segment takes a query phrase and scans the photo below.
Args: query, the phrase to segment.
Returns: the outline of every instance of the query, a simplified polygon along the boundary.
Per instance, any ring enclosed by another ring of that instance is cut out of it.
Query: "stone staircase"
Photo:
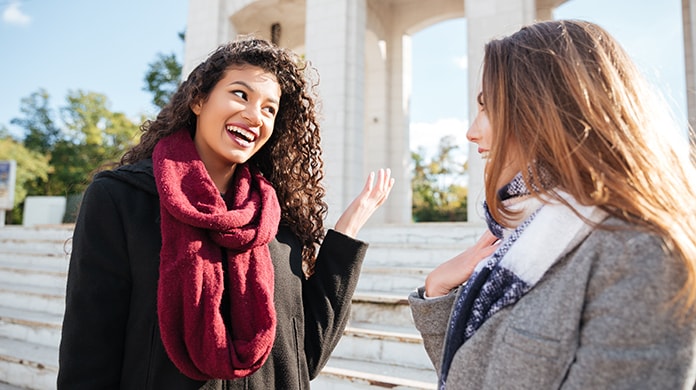
[[[72,231],[72,226],[59,226],[31,227],[6,226],[0,228],[0,381],[20,388],[33,389],[55,389],[58,364],[58,349],[64,304],[65,286]]]
[[[428,272],[438,264],[469,246],[483,231],[484,227],[458,223],[423,223],[410,225],[365,227],[358,237],[370,243],[357,291],[353,298],[351,318],[345,333],[320,376],[312,382],[312,388],[321,390],[366,389],[435,389],[436,375],[422,345],[422,341],[414,327],[406,298],[409,292],[422,284]],[[54,389],[58,366],[58,353],[72,225],[25,227],[8,225],[0,228],[0,390],[21,389]]]

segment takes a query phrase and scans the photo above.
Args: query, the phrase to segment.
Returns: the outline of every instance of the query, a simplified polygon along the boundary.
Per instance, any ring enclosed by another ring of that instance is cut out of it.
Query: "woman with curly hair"
[[[388,197],[393,184],[387,169],[369,176],[362,192],[347,208],[332,230],[325,232],[323,224],[327,209],[322,185],[323,165],[314,97],[303,62],[293,53],[260,39],[245,38],[220,46],[187,77],[155,120],[144,124],[140,142],[124,155],[116,168],[98,173],[85,193],[76,224],[68,278],[66,304],[59,358],[58,389],[306,389],[322,368],[343,333],[367,244],[354,239],[360,228]]]
[[[489,231],[470,249],[439,266],[427,276],[424,287],[409,296],[414,319],[439,375],[439,389],[693,389],[696,381],[696,175],[685,132],[674,122],[667,106],[644,79],[617,41],[598,25],[573,19],[536,23],[485,45],[479,110],[466,136],[488,160],[485,169],[485,211]]]

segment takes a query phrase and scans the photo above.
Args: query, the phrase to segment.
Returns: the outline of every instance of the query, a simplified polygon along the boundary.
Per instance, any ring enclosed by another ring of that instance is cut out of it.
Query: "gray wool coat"
[[[684,266],[663,252],[660,240],[653,235],[628,229],[615,231],[595,230],[564,257],[559,259],[537,284],[516,303],[493,315],[455,353],[446,384],[446,389],[693,389],[696,381],[696,318],[680,321],[670,301],[684,284]],[[415,324],[423,338],[426,351],[439,373],[443,344],[452,306],[461,288],[443,297],[424,300],[421,288],[408,296]],[[611,217],[603,223],[622,224]]]

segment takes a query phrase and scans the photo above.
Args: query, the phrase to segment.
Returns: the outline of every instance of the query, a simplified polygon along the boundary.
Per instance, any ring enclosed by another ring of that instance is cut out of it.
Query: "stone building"
[[[192,0],[189,5],[184,66],[185,75],[220,43],[234,38],[240,34],[256,34],[303,54],[319,72],[321,79],[319,90],[322,101],[322,121],[329,224],[336,219],[343,209],[361,189],[367,172],[382,167],[390,167],[397,181],[390,199],[370,222],[379,224],[401,224],[411,222],[411,196],[409,162],[410,35],[447,19],[467,17],[467,37],[451,37],[466,40],[469,64],[480,64],[484,45],[492,37],[511,33],[524,24],[552,18],[552,10],[567,0],[228,0]],[[696,30],[691,21],[696,19],[696,0],[682,0],[688,96],[689,120],[693,125],[696,111],[695,84],[696,77],[694,43],[696,39]],[[469,191],[470,197],[468,215],[471,223],[480,223],[480,212],[476,209],[482,198],[482,178],[483,164],[473,146],[469,146]],[[470,113],[475,113],[475,97],[479,76],[479,66],[469,66],[468,75]]]

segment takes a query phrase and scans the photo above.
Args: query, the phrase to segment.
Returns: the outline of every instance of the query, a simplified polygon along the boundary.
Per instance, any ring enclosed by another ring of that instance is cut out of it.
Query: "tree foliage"
[[[139,125],[133,122],[122,113],[110,111],[107,97],[98,93],[79,91],[68,92],[65,105],[59,108],[60,120],[49,104],[50,98],[45,90],[40,89],[21,101],[21,109],[22,117],[13,119],[12,123],[24,129],[24,138],[20,140],[12,140],[4,130],[5,149],[13,151],[5,153],[22,156],[22,162],[17,162],[17,187],[21,188],[16,195],[16,202],[22,202],[27,195],[54,195],[63,196],[83,193],[94,171],[101,166],[115,162],[135,142],[139,131]]]
[[[10,123],[23,128],[25,132],[24,146],[31,150],[41,153],[47,153],[60,138],[61,132],[60,128],[55,125],[55,116],[53,111],[50,107],[50,100],[48,92],[43,89],[39,90],[22,99],[20,105],[20,111],[25,117],[12,119]]]
[[[144,116],[136,124],[123,113],[110,111],[108,97],[102,94],[78,90],[69,92],[64,105],[55,110],[51,108],[50,96],[44,89],[40,89],[20,101],[21,118],[12,118],[11,123],[23,129],[23,136],[13,139],[6,127],[0,125],[0,159],[17,159],[16,205],[14,222],[21,221],[21,204],[28,195],[79,195],[84,191],[93,173],[99,168],[117,161],[129,147],[138,141],[140,123],[144,121]],[[161,54],[150,64],[145,76],[146,85],[143,89],[151,93],[154,105],[161,108],[167,104],[181,81],[182,67],[175,54]],[[186,34],[182,31],[179,36],[183,43]]]
[[[56,167],[56,173],[54,179],[64,187],[52,188],[51,191],[67,194],[74,194],[82,192],[93,170],[101,166],[118,160],[123,153],[131,146],[136,139],[139,127],[122,113],[110,111],[108,100],[104,95],[90,92],[77,91],[68,93],[67,100],[67,105],[61,109],[64,120],[64,138],[55,145],[52,162]]]
[[[424,157],[425,153],[423,148],[411,153],[414,174],[412,178],[412,214],[415,222],[467,221],[467,188],[463,183],[466,177],[467,168],[465,163],[459,163],[455,157],[455,153],[459,148],[453,136],[445,136],[440,141],[437,154],[428,160]]]
[[[54,172],[49,163],[49,157],[38,152],[30,150],[20,143],[10,137],[4,130],[0,139],[0,160],[12,160],[16,161],[17,166],[14,199],[14,207],[6,219],[6,223],[17,223],[21,222],[21,208],[16,206],[22,204],[30,189],[38,182],[47,181],[50,174]]]
[[[167,55],[159,53],[156,61],[149,64],[144,80],[146,84],[143,89],[153,94],[152,103],[161,109],[169,102],[171,97],[178,87],[181,79],[182,70],[182,66],[178,61],[176,55],[173,53]]]
[[[177,89],[181,81],[183,65],[178,61],[176,54],[172,53],[169,54],[157,53],[157,59],[149,64],[144,78],[145,84],[143,90],[152,94],[152,103],[160,109],[170,102],[171,97]],[[181,31],[177,35],[182,42],[185,42],[185,31]]]

